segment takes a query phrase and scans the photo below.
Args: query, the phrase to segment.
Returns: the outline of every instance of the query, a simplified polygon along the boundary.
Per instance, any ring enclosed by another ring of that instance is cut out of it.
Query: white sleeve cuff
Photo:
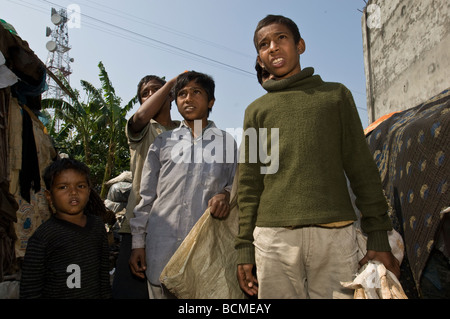
[[[145,248],[145,234],[135,234],[137,235],[132,235],[132,249],[141,248]]]

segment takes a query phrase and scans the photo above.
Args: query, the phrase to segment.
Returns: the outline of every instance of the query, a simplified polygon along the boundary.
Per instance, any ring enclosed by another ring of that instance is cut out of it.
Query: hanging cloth
[[[40,181],[39,165],[33,129],[33,124],[30,116],[27,111],[23,110],[22,113],[23,125],[22,138],[23,142],[22,147],[22,166],[19,174],[20,192],[21,196],[30,203],[30,191],[32,187],[36,193],[41,190]]]

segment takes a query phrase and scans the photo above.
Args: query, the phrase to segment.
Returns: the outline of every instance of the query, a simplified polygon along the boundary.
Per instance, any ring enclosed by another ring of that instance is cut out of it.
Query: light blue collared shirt
[[[131,232],[133,236],[132,248],[141,248],[145,247],[147,267],[146,274],[148,279],[152,284],[159,285],[159,277],[163,269],[176,250],[192,228],[205,211],[211,198],[223,190],[231,190],[237,163],[237,149],[235,140],[230,134],[218,129],[212,121],[208,121],[208,125],[203,131],[201,135],[194,139],[190,129],[183,121],[177,129],[160,134],[150,148],[143,168],[140,191],[141,200],[134,210],[135,217],[130,220]]]

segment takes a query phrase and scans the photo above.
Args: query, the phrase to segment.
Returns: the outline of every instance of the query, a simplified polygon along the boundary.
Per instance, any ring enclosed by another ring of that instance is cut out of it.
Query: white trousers
[[[254,239],[259,299],[287,299],[292,298],[309,299],[330,299],[353,298],[353,290],[341,287],[340,282],[347,282],[353,280],[358,269],[358,249],[355,226],[353,224],[340,228],[328,228],[311,226],[292,229],[271,227],[256,227],[254,231]]]

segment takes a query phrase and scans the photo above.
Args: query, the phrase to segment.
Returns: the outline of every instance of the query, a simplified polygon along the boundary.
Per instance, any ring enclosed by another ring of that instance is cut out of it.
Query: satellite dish
[[[46,45],[47,50],[51,52],[54,52],[56,50],[57,46],[57,45],[55,41],[48,41]]]
[[[51,20],[53,24],[58,25],[62,22],[62,16],[57,13],[56,13],[51,16]]]
[[[49,27],[46,27],[46,37],[49,37],[50,36],[52,31],[51,30]]]

